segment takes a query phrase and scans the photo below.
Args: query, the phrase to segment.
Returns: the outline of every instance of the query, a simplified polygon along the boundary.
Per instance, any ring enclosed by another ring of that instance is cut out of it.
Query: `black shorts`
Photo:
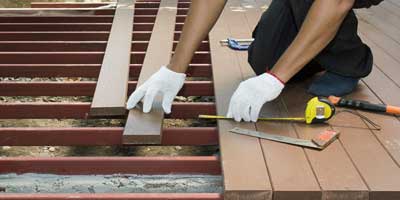
[[[314,0],[273,0],[268,9],[263,14],[253,33],[254,42],[250,45],[248,53],[249,53],[248,61],[257,75],[263,73],[267,70],[271,69],[292,42],[298,33],[301,26]],[[365,44],[361,40],[357,33],[358,20],[355,15],[354,11],[350,11],[344,20],[336,36],[310,63],[316,63],[326,70],[344,76],[359,78],[367,76],[371,71],[373,63],[373,57],[370,48]],[[302,71],[310,69],[310,64],[304,67]]]

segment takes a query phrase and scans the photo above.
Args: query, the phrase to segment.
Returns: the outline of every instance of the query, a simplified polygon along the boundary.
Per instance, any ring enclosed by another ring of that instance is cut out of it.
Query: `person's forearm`
[[[176,72],[184,73],[188,67],[189,64],[192,59],[193,55],[200,45],[202,41],[207,35],[217,20],[221,13],[225,5],[226,0],[193,0],[186,19],[179,42],[176,48],[174,56],[172,58],[168,68]]]
[[[292,77],[324,49],[335,36],[344,19],[354,4],[354,0],[315,0],[298,34],[292,43],[275,65],[271,71],[275,75],[285,82],[287,82]]]

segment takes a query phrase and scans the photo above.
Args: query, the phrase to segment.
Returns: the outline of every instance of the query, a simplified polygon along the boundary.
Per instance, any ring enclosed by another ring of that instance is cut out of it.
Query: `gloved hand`
[[[150,112],[155,97],[160,91],[163,95],[162,106],[165,113],[170,114],[171,110],[172,103],[175,97],[183,86],[187,74],[179,73],[175,72],[169,69],[165,66],[162,66],[159,71],[154,74],[144,83],[135,90],[131,95],[128,100],[127,105],[127,109],[133,109],[143,97],[143,112],[146,113]]]
[[[264,73],[264,74],[254,77],[242,82],[234,93],[231,99],[227,115],[227,117],[232,118],[236,121],[240,122],[242,119],[247,122],[251,121],[256,122],[258,118],[260,111],[262,107],[266,102],[271,101],[278,97],[284,87],[284,83],[275,76],[268,73]]]

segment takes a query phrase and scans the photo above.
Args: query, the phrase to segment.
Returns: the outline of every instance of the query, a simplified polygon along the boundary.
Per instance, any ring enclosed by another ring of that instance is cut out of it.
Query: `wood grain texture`
[[[315,177],[308,161],[302,148],[260,139],[266,165],[270,174],[271,183],[273,188],[273,196],[275,200],[290,200],[294,198],[298,200],[317,200],[321,199],[321,190]],[[251,1],[241,1],[240,9],[237,6],[237,10],[242,10],[245,12],[235,12],[235,14],[229,16],[229,27],[242,27],[240,28],[230,28],[230,36],[234,38],[248,38],[255,27],[261,16],[263,7],[270,2],[262,1],[253,2]],[[294,137],[297,137],[294,129],[289,123],[269,122],[258,122],[255,127],[258,131]],[[265,104],[261,112],[261,116],[268,116],[281,117],[286,116],[284,105],[278,101]],[[254,72],[248,63],[247,58],[247,52],[239,51],[235,51],[242,75],[245,78],[256,76]]]
[[[153,74],[158,71],[161,66],[169,63],[173,46],[173,42],[175,23],[177,12],[177,0],[161,0],[160,6],[152,34],[139,78],[138,83],[138,87],[142,84]],[[161,144],[161,131],[164,114],[161,104],[162,97],[159,94],[154,101],[151,113],[147,114],[138,109],[134,109],[130,111],[128,117],[124,132],[123,139],[124,144]]]
[[[353,199],[368,200],[368,188],[362,179],[356,168],[353,164],[351,158],[348,156],[339,139],[334,142],[322,151],[318,151],[305,149],[305,152],[321,188],[322,192],[322,199]],[[306,102],[313,96],[306,94],[307,84],[300,83],[292,85],[288,85],[282,96],[287,110],[287,114],[293,116],[303,116],[305,111]],[[318,134],[324,131],[332,128],[328,124],[314,125],[294,124],[298,137],[305,139],[312,139]]]
[[[129,68],[131,52],[132,37],[134,10],[134,5],[135,1],[129,0],[119,0],[117,6],[110,35],[108,41],[100,72],[91,107],[90,114],[93,115],[100,115],[105,116],[120,115],[126,112],[125,109],[125,104],[127,96],[129,73]]]
[[[224,177],[224,199],[229,200],[248,200],[263,200],[272,199],[272,189],[267,168],[264,159],[262,150],[259,139],[230,133],[229,130],[235,127],[238,127],[255,130],[255,123],[239,123],[220,120],[218,124],[222,164],[222,169]],[[214,84],[217,107],[217,114],[222,116],[226,114],[231,96],[239,84],[244,78],[241,72],[238,56],[246,58],[245,54],[238,55],[229,48],[221,46],[219,41],[231,36],[231,31],[240,31],[241,26],[231,26],[231,20],[236,20],[229,17],[239,13],[234,11],[240,2],[238,1],[228,1],[227,5],[220,18],[210,33],[209,37],[210,41],[211,56],[213,71]],[[239,17],[245,17],[243,14]]]

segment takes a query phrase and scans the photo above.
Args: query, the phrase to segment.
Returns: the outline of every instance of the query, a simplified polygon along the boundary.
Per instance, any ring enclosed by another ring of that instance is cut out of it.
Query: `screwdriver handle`
[[[375,112],[382,113],[387,113],[391,114],[400,115],[400,107],[386,105],[384,104],[374,104],[367,101],[360,100],[344,99],[339,97],[331,96],[330,95],[329,99],[333,104],[340,107],[344,107],[357,109]]]

